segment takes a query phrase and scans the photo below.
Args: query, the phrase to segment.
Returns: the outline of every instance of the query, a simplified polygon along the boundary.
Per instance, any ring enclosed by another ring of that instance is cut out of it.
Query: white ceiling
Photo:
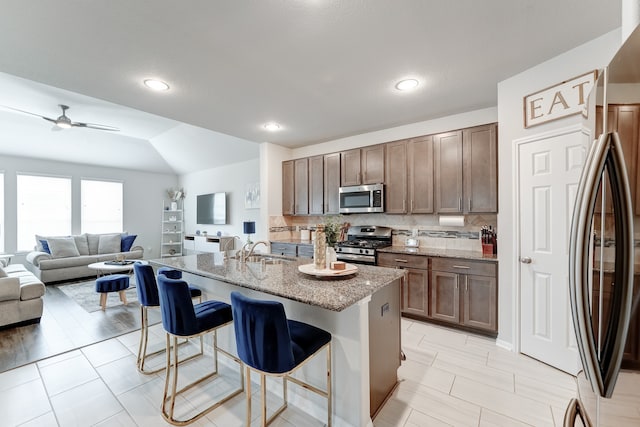
[[[0,153],[40,157],[157,171],[170,169],[183,173],[258,156],[257,143],[265,141],[296,147],[496,105],[496,83],[620,26],[621,12],[620,0],[464,0],[446,1],[424,0],[193,0],[185,3],[173,0],[111,0],[107,1],[67,0],[44,2],[0,0],[0,72],[0,103],[54,118],[59,115],[58,103],[68,104],[71,120],[116,126],[123,131],[115,133],[80,128],[51,133],[51,124],[36,117],[0,110]],[[398,93],[392,86],[403,77],[418,77],[423,84],[413,93]],[[142,85],[143,78],[158,77],[172,85],[166,93],[149,92]],[[282,123],[283,130],[269,134],[261,125],[271,120]]]

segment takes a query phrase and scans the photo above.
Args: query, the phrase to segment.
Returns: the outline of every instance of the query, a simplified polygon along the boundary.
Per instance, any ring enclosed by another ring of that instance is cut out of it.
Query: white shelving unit
[[[177,206],[172,206],[171,202],[168,203],[163,200],[162,213],[161,252],[161,257],[179,256],[183,255],[184,225],[184,215],[182,207],[182,201],[176,202]]]

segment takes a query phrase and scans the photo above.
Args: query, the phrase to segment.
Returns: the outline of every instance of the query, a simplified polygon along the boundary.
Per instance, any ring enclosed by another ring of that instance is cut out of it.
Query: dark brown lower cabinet
[[[492,262],[485,262],[443,258],[434,258],[432,261],[430,306],[432,319],[493,333],[497,333],[497,291],[496,264]]]
[[[405,286],[402,289],[402,295],[401,308],[402,312],[424,316],[428,316],[428,286],[429,274],[428,270],[412,269],[407,269],[407,278]]]
[[[313,258],[313,246],[312,244],[281,242],[271,242],[271,253],[277,255],[295,257],[302,257]]]
[[[495,277],[469,275],[465,275],[465,284],[463,304],[464,309],[462,323],[466,326],[497,332],[497,289]]]
[[[438,271],[432,271],[431,274],[432,285],[431,290],[431,318],[453,323],[460,323],[459,278],[457,274],[453,273]]]
[[[407,273],[406,280],[402,288],[401,310],[403,314],[420,319],[431,320],[496,336],[497,332],[497,264],[492,261],[487,262],[458,259],[386,253],[379,253],[378,265],[405,269]]]
[[[423,256],[385,253],[381,253],[378,257],[378,265],[381,266],[396,268],[401,268],[407,271],[406,279],[403,283],[401,289],[401,312],[404,313],[427,318],[429,316],[428,307],[429,309],[428,298],[429,282],[428,257]]]

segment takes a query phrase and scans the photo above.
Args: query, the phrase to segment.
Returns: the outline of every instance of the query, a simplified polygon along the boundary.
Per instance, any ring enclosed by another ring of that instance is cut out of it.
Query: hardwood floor
[[[95,343],[139,329],[140,325],[139,305],[135,304],[113,306],[104,311],[89,313],[55,286],[46,286],[44,298],[44,312],[40,323],[36,324],[0,330],[0,372]],[[159,310],[149,310],[149,324],[161,322]]]

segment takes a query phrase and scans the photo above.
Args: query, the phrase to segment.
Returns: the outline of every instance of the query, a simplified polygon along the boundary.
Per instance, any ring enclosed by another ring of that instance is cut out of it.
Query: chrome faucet
[[[243,245],[237,252],[236,250],[235,258],[239,260],[241,263],[245,262],[246,257],[245,254],[245,250],[249,244],[251,243],[247,242],[243,244]]]
[[[269,254],[271,250],[270,242],[262,240],[256,242],[251,245],[247,254],[245,256],[245,247],[250,243],[245,243],[241,249],[241,261],[244,262],[253,254],[255,249],[259,244],[264,244],[269,250]]]

